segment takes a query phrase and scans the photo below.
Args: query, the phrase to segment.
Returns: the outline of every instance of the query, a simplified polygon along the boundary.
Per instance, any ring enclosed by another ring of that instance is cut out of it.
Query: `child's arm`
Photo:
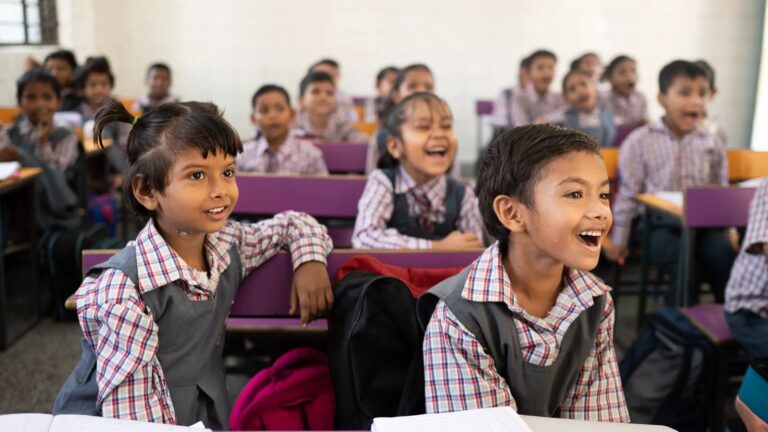
[[[517,409],[516,403],[506,382],[497,372],[490,357],[471,333],[457,320],[444,303],[439,301],[426,329],[423,346],[426,409],[427,413],[435,413],[501,406],[507,406]]]
[[[133,283],[120,270],[108,269],[98,277],[88,276],[77,292],[78,317],[85,337],[93,348],[96,356],[96,377],[99,389],[97,403],[101,407],[103,416],[161,423],[175,423],[175,414],[163,372],[156,355],[158,344],[157,326],[141,300]]]
[[[478,199],[470,186],[467,186],[461,206],[457,226],[462,232],[474,234],[477,241],[477,247],[483,247],[483,224],[479,209]]]
[[[725,145],[718,136],[714,136],[715,142],[716,142],[715,153],[711,167],[712,171],[711,176],[713,177],[712,182],[716,184],[727,185],[729,184],[729,177],[728,166],[727,149]]]
[[[597,335],[594,348],[587,358],[575,385],[566,398],[561,408],[561,418],[585,418],[591,421],[612,422],[630,422],[613,345],[614,329],[614,305],[610,294],[606,294],[606,302]]]
[[[756,192],[750,207],[749,218],[747,229],[744,240],[744,249],[747,253],[754,254],[764,253],[768,260],[768,179],[764,179],[760,184]]]
[[[613,246],[605,251],[607,258],[613,261],[626,257],[628,252],[627,247],[631,233],[631,225],[633,218],[639,213],[638,204],[634,201],[634,197],[643,191],[643,181],[645,173],[643,156],[641,151],[642,143],[637,135],[630,135],[629,139],[622,145],[619,157],[620,186],[616,199],[613,205],[613,226],[611,236]]]
[[[311,175],[324,176],[330,174],[326,164],[321,151],[315,147],[312,152],[308,156],[306,174]]]
[[[514,96],[511,106],[511,116],[512,126],[519,126],[528,124],[532,124],[534,120],[528,111],[527,107],[528,103],[526,91],[522,91]]]

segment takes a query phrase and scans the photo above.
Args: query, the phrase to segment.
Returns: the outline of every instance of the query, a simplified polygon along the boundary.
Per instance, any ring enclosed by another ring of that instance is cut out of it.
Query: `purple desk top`
[[[733,343],[733,338],[730,329],[725,320],[723,304],[698,304],[690,307],[683,308],[682,312],[692,323],[696,327],[706,335],[711,340],[716,344]]]
[[[350,143],[317,143],[314,145],[321,150],[328,169],[331,173],[355,173],[364,174],[368,148],[368,144]]]
[[[492,115],[494,108],[494,100],[476,100],[475,105],[476,103],[476,116]]]
[[[755,188],[733,187],[714,187],[698,187],[685,189],[684,210],[687,226],[695,228],[742,227],[747,226],[749,207],[756,190]]]

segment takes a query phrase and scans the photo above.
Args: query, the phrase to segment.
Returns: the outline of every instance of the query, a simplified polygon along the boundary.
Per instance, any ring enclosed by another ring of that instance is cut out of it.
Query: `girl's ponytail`
[[[131,114],[119,101],[111,98],[106,98],[101,101],[100,106],[95,115],[94,122],[95,120],[93,135],[94,139],[103,150],[105,148],[102,137],[103,131],[110,123],[121,122],[135,125],[138,119]]]

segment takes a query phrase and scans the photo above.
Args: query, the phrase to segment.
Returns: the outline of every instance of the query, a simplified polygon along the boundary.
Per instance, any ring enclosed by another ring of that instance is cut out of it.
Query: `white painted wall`
[[[286,86],[294,97],[307,65],[324,56],[334,57],[342,63],[342,88],[349,94],[371,94],[376,71],[384,65],[426,62],[436,74],[437,93],[447,99],[456,116],[462,161],[474,158],[475,134],[474,99],[492,98],[513,80],[520,57],[538,47],[552,48],[561,58],[557,69],[562,75],[571,59],[587,50],[596,50],[606,62],[615,54],[626,53],[639,60],[640,88],[650,98],[653,115],[661,114],[655,102],[657,73],[663,65],[674,58],[708,59],[717,70],[720,95],[711,109],[726,125],[732,146],[747,147],[751,132],[761,44],[764,0],[654,0],[641,2],[624,0],[495,0],[473,1],[451,0],[219,0],[58,0],[62,46],[74,48],[80,59],[93,54],[108,54],[117,75],[116,93],[127,98],[142,93],[144,68],[152,61],[164,60],[174,67],[174,92],[185,98],[214,101],[226,111],[226,116],[244,137],[250,134],[249,105],[252,92],[260,85],[271,81]],[[0,104],[13,103],[12,80],[18,75],[17,58],[0,47]]]
[[[764,32],[762,42],[762,53],[758,87],[757,100],[755,109],[752,139],[752,148],[755,150],[768,151],[768,32]],[[768,25],[768,9],[766,9],[764,17],[764,26]]]

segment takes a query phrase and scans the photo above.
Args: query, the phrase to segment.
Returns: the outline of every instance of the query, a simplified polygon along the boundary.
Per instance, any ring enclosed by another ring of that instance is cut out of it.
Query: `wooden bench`
[[[768,176],[768,152],[764,151],[754,151],[743,149],[732,149],[727,152],[728,162],[729,182],[734,183],[755,178]]]

